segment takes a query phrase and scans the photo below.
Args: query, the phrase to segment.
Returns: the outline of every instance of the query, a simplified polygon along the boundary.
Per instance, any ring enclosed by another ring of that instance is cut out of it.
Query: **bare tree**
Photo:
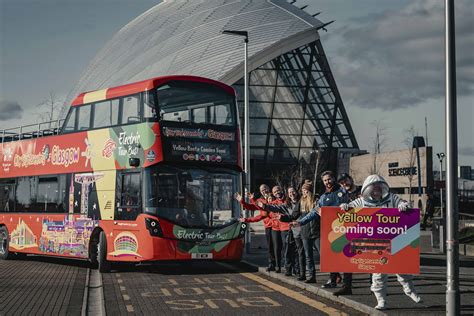
[[[36,106],[39,110],[38,116],[42,122],[49,122],[49,128],[51,128],[52,121],[58,120],[61,109],[63,104],[63,100],[58,99],[54,92],[50,90],[48,97]]]
[[[409,169],[406,175],[407,180],[409,188],[409,201],[413,206],[412,193],[413,180],[417,173],[413,172],[416,165],[416,151],[413,147],[413,139],[417,134],[415,129],[413,125],[409,128],[404,130],[405,137],[403,143],[406,147],[408,149],[408,153],[406,159],[407,164]]]
[[[375,136],[373,140],[373,149],[372,147],[373,161],[371,166],[369,169],[369,174],[378,174],[382,165],[383,161],[379,161],[379,155],[383,150],[385,146],[387,140],[386,133],[387,128],[381,119],[376,121],[372,121],[375,128]]]
[[[305,179],[309,179],[308,176],[311,172],[313,170],[310,165],[303,159],[299,159],[295,164],[284,169],[272,172],[272,176],[276,184],[284,188],[293,187],[298,190],[299,190],[301,186]]]

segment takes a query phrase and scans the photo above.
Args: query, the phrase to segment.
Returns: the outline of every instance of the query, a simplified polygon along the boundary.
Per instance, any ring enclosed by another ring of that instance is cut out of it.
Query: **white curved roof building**
[[[304,11],[283,0],[264,0],[244,1],[222,0],[167,0],[145,12],[122,28],[97,54],[67,98],[69,103],[78,93],[144,80],[155,76],[186,74],[206,77],[224,82],[234,87],[239,95],[239,99],[243,99],[243,38],[222,34],[223,30],[234,30],[247,31],[249,35],[250,107],[251,157],[257,165],[267,165],[277,161],[291,162],[303,158],[311,164],[316,149],[321,150],[331,157],[335,155],[333,148],[359,148],[319,39],[318,31],[324,24]]]

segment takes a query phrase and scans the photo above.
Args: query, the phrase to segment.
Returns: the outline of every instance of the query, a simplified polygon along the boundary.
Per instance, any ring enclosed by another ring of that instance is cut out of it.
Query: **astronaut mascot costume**
[[[376,175],[371,175],[366,178],[363,184],[361,191],[361,197],[347,204],[341,204],[340,208],[347,211],[351,207],[375,207],[398,208],[401,213],[407,210],[409,205],[397,195],[389,192],[389,186],[383,177]],[[374,294],[377,300],[377,306],[374,308],[381,310],[386,308],[387,284],[388,274],[374,273],[372,276],[372,281],[371,290]],[[402,286],[405,294],[415,302],[418,303],[422,301],[421,297],[416,293],[413,282],[413,276],[406,274],[397,274],[397,280]]]

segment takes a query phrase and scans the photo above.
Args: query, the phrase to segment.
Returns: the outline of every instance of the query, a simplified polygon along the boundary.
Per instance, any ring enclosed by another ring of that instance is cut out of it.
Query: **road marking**
[[[124,292],[126,291],[126,287],[124,286],[120,286],[120,290]]]
[[[325,304],[314,300],[302,294],[274,283],[266,279],[260,277],[251,273],[241,273],[239,274],[251,280],[262,284],[291,298],[310,306],[330,315],[336,315],[347,316],[348,314],[331,307]]]
[[[125,294],[123,294],[123,298],[125,301],[129,301],[130,300],[130,296]]]
[[[121,284],[124,282],[120,279],[117,279],[117,281],[120,285]]]
[[[132,305],[126,305],[126,308],[128,312],[134,312],[134,309]]]

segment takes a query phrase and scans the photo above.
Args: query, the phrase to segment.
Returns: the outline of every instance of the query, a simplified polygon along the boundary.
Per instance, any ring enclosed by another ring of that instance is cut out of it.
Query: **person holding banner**
[[[360,191],[355,184],[352,177],[346,173],[342,173],[339,177],[337,181],[346,191],[348,195],[349,202],[359,198],[360,194]],[[346,272],[343,275],[343,287],[339,290],[333,293],[335,296],[344,295],[352,295],[352,273]]]
[[[340,205],[341,209],[347,211],[351,207],[375,207],[398,208],[400,212],[404,212],[408,210],[409,204],[397,195],[389,192],[389,187],[384,178],[378,175],[371,175],[366,178],[363,184],[361,191],[361,197],[349,203],[344,203]],[[374,273],[372,276],[372,281],[371,290],[374,294],[377,300],[377,304],[374,308],[381,310],[386,309],[387,285],[388,274]],[[415,290],[413,280],[413,276],[408,274],[397,274],[397,280],[402,286],[405,294],[417,303],[421,302],[422,300]]]
[[[321,173],[321,178],[325,187],[325,193],[321,195],[321,196],[315,208],[312,209],[307,215],[300,219],[291,223],[292,226],[303,226],[309,223],[314,220],[320,221],[320,208],[324,206],[338,206],[342,203],[348,203],[348,196],[346,190],[337,183],[333,172],[328,170]],[[337,287],[337,279],[340,278],[340,274],[336,272],[330,272],[330,279],[321,287],[326,288],[333,288]],[[317,239],[317,245],[318,251],[320,248],[319,243],[319,239]]]

